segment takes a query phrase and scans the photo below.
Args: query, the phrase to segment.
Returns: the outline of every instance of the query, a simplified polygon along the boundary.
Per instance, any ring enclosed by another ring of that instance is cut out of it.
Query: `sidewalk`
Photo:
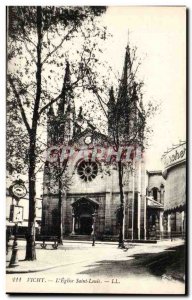
[[[40,245],[36,249],[36,255],[37,259],[34,261],[25,261],[25,250],[26,242],[23,240],[19,240],[18,243],[19,248],[18,251],[18,255],[19,265],[15,267],[9,267],[9,263],[11,258],[12,248],[9,247],[9,251],[6,257],[6,274],[21,273],[27,273],[38,272],[51,269],[58,267],[70,265],[69,261],[71,261],[71,254],[75,252],[76,258],[77,256],[77,252],[86,252],[91,249],[95,248],[97,249],[103,245],[106,247],[111,247],[111,245],[117,247],[117,243],[115,242],[104,243],[98,242],[94,248],[91,241],[78,241],[64,240],[63,245],[59,245],[57,250],[53,249],[51,245],[48,245],[46,249],[41,249]],[[66,261],[66,263],[58,263],[59,257],[61,262]],[[79,255],[79,261],[82,261],[81,255]]]
[[[183,244],[183,240],[174,240],[158,241],[157,244],[153,244],[125,243],[127,249],[118,249],[118,245],[117,242],[96,242],[95,247],[92,247],[92,243],[88,241],[87,242],[83,241],[79,242],[79,241],[64,240],[63,242],[64,244],[59,246],[55,251],[51,246],[48,246],[47,249],[42,249],[39,247],[36,248],[36,252],[37,260],[33,261],[25,261],[25,241],[18,240],[19,249],[18,252],[19,265],[13,268],[9,268],[9,263],[11,256],[12,251],[10,247],[7,257],[6,270],[6,274],[15,273],[23,273],[38,272],[55,268],[63,266],[67,266],[88,260],[98,260],[105,256],[109,259],[116,260],[126,260],[131,259],[131,255],[143,253],[141,254],[150,253],[157,253],[162,251],[168,248],[175,247]]]

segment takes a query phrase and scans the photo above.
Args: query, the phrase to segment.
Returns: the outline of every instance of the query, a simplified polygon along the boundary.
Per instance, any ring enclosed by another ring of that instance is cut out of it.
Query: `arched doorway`
[[[73,225],[72,232],[73,234],[84,235],[90,235],[93,229],[94,219],[95,213],[99,206],[98,202],[92,199],[86,198],[81,198],[72,203],[73,211]]]

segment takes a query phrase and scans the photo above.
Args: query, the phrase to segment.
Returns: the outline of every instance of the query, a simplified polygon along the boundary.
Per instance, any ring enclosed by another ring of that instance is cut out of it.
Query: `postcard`
[[[7,166],[6,223],[6,290],[7,294],[20,293],[96,294],[183,295],[187,293],[186,245],[187,241],[186,162],[186,29],[187,8],[182,6],[7,6],[7,83]]]

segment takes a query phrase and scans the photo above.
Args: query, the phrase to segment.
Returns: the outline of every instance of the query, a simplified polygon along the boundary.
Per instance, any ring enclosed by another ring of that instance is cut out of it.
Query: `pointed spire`
[[[65,93],[66,87],[69,87],[70,83],[70,70],[69,63],[67,60],[66,63],[65,74],[64,78],[62,90],[62,95],[66,94]]]
[[[122,76],[119,89],[118,100],[119,103],[124,102],[128,96],[129,90],[129,80],[131,68],[131,62],[130,51],[129,42],[126,48],[124,64]]]
[[[113,88],[112,86],[109,91],[109,100],[107,104],[108,105],[108,109],[113,109],[115,105],[115,100]]]
[[[117,102],[116,107],[116,117],[118,125],[122,134],[122,138],[124,138],[123,136],[124,132],[127,135],[129,131],[130,124],[131,108],[131,98],[133,90],[132,91],[131,83],[132,69],[131,52],[130,47],[128,42],[125,53],[124,63],[122,75],[119,87]]]
[[[72,97],[73,100],[73,95],[71,87],[70,70],[69,62],[67,61],[66,60],[66,65],[64,78],[62,90],[61,95],[60,101],[58,105],[58,115],[63,115],[64,113],[66,103],[68,105]]]
[[[130,47],[128,43],[126,49],[124,64],[124,68],[123,70],[122,79],[123,83],[127,85],[128,83],[128,77],[130,72],[131,62]]]

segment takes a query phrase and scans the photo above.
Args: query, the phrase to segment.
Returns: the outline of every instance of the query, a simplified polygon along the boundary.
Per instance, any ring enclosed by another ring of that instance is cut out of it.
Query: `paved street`
[[[20,266],[30,268],[31,265],[41,269],[46,265],[46,270],[30,273],[7,274],[7,282],[9,286],[11,282],[11,290],[17,285],[17,289],[25,287],[27,289],[32,288],[38,291],[46,284],[46,290],[50,292],[52,291],[73,292],[82,292],[86,293],[90,292],[103,293],[107,291],[118,293],[133,293],[137,292],[142,293],[184,293],[184,284],[183,277],[184,271],[181,266],[184,266],[183,241],[163,241],[156,244],[131,244],[127,245],[128,249],[118,249],[116,243],[97,243],[95,247],[92,247],[90,242],[75,242],[67,241],[56,250],[49,248],[45,250],[37,248],[37,261],[33,262],[23,262],[25,253],[23,241],[19,241],[20,247],[19,254]],[[20,278],[24,285],[19,285],[20,282],[14,282],[14,278]]]

